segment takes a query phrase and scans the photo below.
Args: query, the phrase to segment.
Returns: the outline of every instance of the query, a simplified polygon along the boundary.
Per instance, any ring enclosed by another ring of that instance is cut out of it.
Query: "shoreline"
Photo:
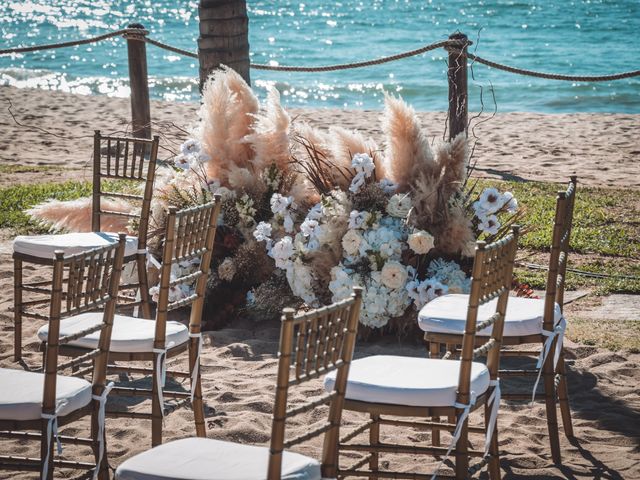
[[[564,182],[572,174],[577,174],[581,183],[589,186],[640,188],[640,143],[635,134],[640,128],[640,114],[606,113],[553,113],[509,112],[483,115],[482,119],[473,120],[470,136],[477,138],[473,161],[477,161],[474,175],[520,181]],[[130,119],[130,99],[71,94],[62,92],[1,86],[0,95],[0,165],[25,165],[34,167],[35,172],[3,174],[0,178],[0,186],[18,182],[60,179],[60,170],[37,171],[38,166],[64,168],[67,179],[91,179],[90,164],[93,130],[100,129],[106,132],[126,132]],[[306,121],[321,128],[337,125],[349,129],[356,129],[382,143],[379,120],[380,110],[347,110],[328,108],[290,108],[289,112],[295,121]],[[161,145],[174,150],[186,137],[185,131],[197,124],[198,103],[172,102],[151,100],[152,129],[161,136]],[[432,140],[441,140],[446,124],[446,112],[418,112],[423,126]],[[8,110],[10,104],[15,121]],[[478,113],[470,112],[470,120]]]

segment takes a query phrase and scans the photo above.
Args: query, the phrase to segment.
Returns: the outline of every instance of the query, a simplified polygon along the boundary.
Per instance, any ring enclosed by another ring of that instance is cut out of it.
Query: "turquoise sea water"
[[[640,0],[568,0],[478,1],[434,0],[413,1],[365,0],[321,1],[249,0],[251,61],[292,65],[320,65],[355,61],[393,54],[447,38],[450,33],[459,30],[469,35],[479,56],[515,66],[558,73],[592,75],[640,69]],[[198,33],[197,1],[161,0],[132,1],[118,0],[3,0],[0,4],[0,30],[2,34],[1,48],[64,41],[88,37],[125,27],[132,20],[143,24],[155,39],[195,52]],[[419,110],[445,110],[447,106],[446,52],[438,50],[413,58],[369,68],[327,73],[277,73],[252,70],[252,82],[262,94],[269,83],[281,90],[285,103],[291,106],[316,107],[379,108],[383,90],[400,94]],[[518,76],[475,65],[470,83],[470,108],[479,110],[481,87],[486,110],[494,109],[492,87],[498,111],[577,112],[581,111],[640,113],[640,78],[602,83],[559,82]],[[78,93],[128,96],[126,45],[122,39],[111,39],[101,43],[70,48],[0,57],[0,85],[53,89]],[[197,62],[148,45],[148,63],[153,98],[187,101],[198,100]]]

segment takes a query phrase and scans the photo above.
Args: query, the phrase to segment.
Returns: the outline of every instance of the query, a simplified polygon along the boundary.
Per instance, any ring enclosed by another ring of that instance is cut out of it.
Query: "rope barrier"
[[[640,76],[640,70],[631,71],[607,75],[593,76],[579,76],[547,73],[513,67],[488,60],[468,52],[466,55],[471,60],[485,65],[494,68],[516,74],[546,79],[566,81],[585,82],[596,82],[611,81]]]
[[[0,49],[0,55],[31,52],[45,50],[55,49],[94,43],[110,38],[128,34],[135,34],[139,35],[145,30],[137,29],[128,29],[121,29],[113,32],[84,39],[73,41],[50,44],[29,46],[30,47],[21,47],[5,49]]]
[[[444,40],[412,50],[389,56],[358,62],[319,66],[293,66],[283,65],[251,64],[251,68],[258,70],[289,72],[326,72],[360,68],[387,63],[422,54],[440,48],[451,50],[458,49],[462,55],[464,53],[460,49],[466,42],[462,40]],[[4,49],[0,49],[0,55],[14,54],[69,47],[93,43],[123,35],[134,35],[145,42],[160,48],[188,57],[197,59],[198,55],[187,50],[175,47],[147,37],[147,31],[139,28],[128,28],[80,40],[50,44]],[[516,74],[552,80],[584,82],[597,82],[618,80],[640,76],[640,70],[617,73],[608,75],[588,76],[558,74],[541,72],[509,66],[485,59],[467,51],[466,56],[471,60],[489,67]],[[466,41],[467,46],[471,43]]]

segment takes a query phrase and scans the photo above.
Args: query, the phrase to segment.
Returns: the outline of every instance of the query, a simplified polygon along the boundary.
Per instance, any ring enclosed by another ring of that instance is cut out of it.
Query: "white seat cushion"
[[[0,368],[0,419],[7,420],[36,420],[41,418],[44,387],[44,374],[19,370]],[[59,416],[67,415],[89,404],[92,398],[92,385],[84,379],[57,375],[56,388],[56,405],[62,405],[59,411]]]
[[[418,317],[419,326],[423,331],[433,333],[447,333],[462,334],[466,323],[469,295],[461,294],[451,294],[438,297],[425,305],[420,311]],[[503,336],[508,337],[534,335],[542,333],[544,305],[544,299],[538,299],[519,297],[509,297],[505,318]],[[485,304],[480,306],[478,312],[478,322],[485,320],[495,313],[497,298]],[[558,323],[562,315],[559,306],[555,304],[554,323]],[[492,331],[492,325],[478,332],[478,336],[490,336]]]
[[[110,351],[115,352],[152,352],[155,335],[155,320],[151,320],[119,315],[115,315],[112,333]],[[60,321],[60,336],[69,336],[102,322],[103,312],[90,312],[66,318]],[[179,322],[167,321],[166,328],[166,346],[173,342],[175,347],[189,340],[187,327]],[[100,330],[91,334],[69,343],[71,345],[91,349],[98,348]],[[48,323],[39,329],[38,336],[41,341],[47,341],[48,335]]]
[[[118,233],[92,232],[82,232],[80,233],[72,233],[49,235],[23,236],[19,236],[14,239],[13,246],[13,252],[45,259],[53,259],[55,250],[61,250],[67,255],[71,255],[92,249],[111,245],[118,242]],[[137,252],[138,238],[131,236],[127,236],[125,246],[125,257],[133,255]]]
[[[163,444],[126,460],[117,468],[115,476],[117,480],[251,480],[266,480],[269,455],[269,448],[246,445],[205,438],[187,438]],[[302,455],[285,451],[283,455],[281,479],[286,480],[321,480],[320,462]]]
[[[453,406],[456,401],[460,364],[459,360],[449,360],[394,356],[377,355],[356,360],[352,362],[349,372],[346,394],[347,399],[383,404],[428,407]],[[490,373],[484,364],[473,362],[471,374],[471,389],[479,396],[489,388]],[[324,383],[325,390],[329,392],[333,390],[335,384],[336,370],[326,375]]]

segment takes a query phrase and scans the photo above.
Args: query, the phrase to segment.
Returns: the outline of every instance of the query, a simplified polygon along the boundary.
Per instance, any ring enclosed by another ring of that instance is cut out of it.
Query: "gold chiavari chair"
[[[94,470],[93,478],[109,479],[104,430],[104,413],[106,398],[112,386],[105,381],[111,335],[126,242],[125,235],[121,234],[116,244],[65,257],[62,251],[55,253],[50,301],[49,334],[45,355],[44,373],[0,368],[0,438],[27,440],[39,440],[41,444],[40,458],[0,455],[0,469],[5,470],[40,472],[40,479],[53,480],[54,468],[65,468]],[[58,364],[59,349],[73,341],[79,335],[59,336],[62,317],[77,315],[97,308],[103,309],[96,324],[80,334],[94,333],[99,336],[95,348],[87,351],[82,357]],[[54,444],[57,440],[59,453],[61,442],[90,447],[95,455],[95,464],[54,458]],[[59,435],[56,429],[86,416],[91,416],[91,438],[83,438]],[[92,373],[92,380],[57,374],[68,369],[73,369],[89,359],[93,364],[80,374]]]
[[[138,222],[138,236],[127,236],[125,248],[125,264],[135,260],[138,280],[128,285],[123,285],[120,289],[139,289],[140,301],[131,301],[131,305],[139,304],[144,318],[151,317],[146,266],[148,227],[158,151],[159,137],[149,139],[109,136],[104,136],[96,129],[94,136],[91,232],[79,232],[47,235],[19,236],[14,239],[13,246],[14,272],[14,361],[22,360],[22,327],[23,317],[39,319],[30,307],[37,305],[37,301],[24,299],[24,293],[49,295],[50,284],[46,281],[24,281],[24,264],[52,266],[53,251],[62,251],[68,255],[116,243],[118,239],[118,233],[102,231],[104,217],[125,217]],[[140,214],[108,210],[109,199],[119,199],[140,204]],[[108,191],[109,184],[105,182],[114,180],[137,186],[145,186],[142,194]]]
[[[352,362],[346,390],[345,409],[369,414],[370,420],[340,439],[339,449],[341,453],[350,452],[365,453],[365,456],[349,467],[338,469],[338,477],[399,478],[423,479],[440,478],[466,479],[488,464],[492,480],[500,479],[497,418],[500,396],[498,372],[504,315],[509,297],[514,260],[517,244],[518,228],[514,227],[513,232],[501,240],[489,245],[482,242],[477,243],[462,346],[461,358],[456,360],[379,355],[362,358]],[[411,473],[381,470],[380,454],[405,454],[447,457],[452,451],[455,458],[455,469],[453,475],[439,473],[444,459],[434,474]],[[449,448],[380,442],[382,425],[411,429],[453,432]],[[468,426],[468,414],[484,406],[484,428]],[[469,433],[485,433],[484,449],[469,449]],[[493,299],[497,299],[492,308],[492,315],[478,323],[478,310]],[[492,326],[491,337],[475,349],[476,333]],[[330,390],[337,379],[331,374],[325,378],[325,387]],[[369,442],[353,443],[366,431],[369,435]],[[430,417],[448,417],[450,422],[425,421]],[[470,457],[481,457],[481,462],[469,467]],[[487,364],[473,361],[481,356],[487,356]]]
[[[202,347],[201,320],[205,293],[221,202],[218,195],[215,200],[206,204],[178,211],[173,207],[168,210],[165,232],[156,315],[154,320],[115,314],[109,359],[113,363],[109,365],[108,373],[152,374],[152,389],[129,387],[117,384],[111,394],[121,396],[152,397],[152,412],[108,411],[107,415],[119,417],[150,419],[152,424],[151,433],[152,446],[162,443],[162,428],[164,416],[177,408],[191,403],[194,412],[196,432],[199,437],[206,436],[200,378],[200,352]],[[91,327],[99,317],[100,313],[87,313],[62,320],[60,330],[62,335],[75,335]],[[98,339],[95,334],[81,336],[60,349],[60,354],[74,357],[85,355],[88,349],[94,348]],[[165,367],[167,359],[177,356],[188,349],[189,354],[189,371],[167,371]],[[191,378],[191,392],[164,389],[166,375],[181,378]],[[189,326],[168,319],[169,311],[191,305]],[[173,266],[187,262],[198,266],[193,273],[172,273]],[[193,293],[171,298],[172,292],[180,292],[180,287],[194,282],[195,286]],[[47,341],[49,334],[45,325],[37,333],[43,342]],[[136,367],[131,362],[153,362],[152,368]],[[175,399],[174,403],[165,406],[164,397]]]
[[[170,442],[130,458],[116,469],[115,479],[128,480],[144,478],[171,478],[176,480],[231,479],[295,479],[317,480],[336,477],[338,438],[346,383],[353,352],[361,302],[361,289],[355,287],[353,297],[297,316],[293,309],[284,309],[282,319],[277,379],[270,445],[266,447],[253,446],[202,438],[189,438]],[[328,393],[299,405],[291,406],[289,400],[290,389],[320,377],[329,372],[335,373],[336,382]],[[329,402],[328,418],[319,426],[295,438],[286,439],[286,423],[297,415],[311,411]],[[289,451],[289,449],[324,434],[324,441],[321,461]]]
[[[501,355],[512,357],[538,356],[537,369],[501,369],[501,377],[537,376],[532,395],[520,393],[505,392],[502,398],[516,400],[544,398],[552,457],[556,464],[561,462],[556,406],[556,395],[559,403],[565,435],[573,437],[564,355],[562,343],[566,322],[563,316],[564,291],[577,181],[577,177],[572,176],[566,191],[559,191],[557,195],[555,215],[545,296],[541,299],[515,297],[510,299],[506,314],[503,341],[504,346],[519,346],[529,344],[542,344],[542,351],[506,349]],[[419,315],[419,327],[425,331],[425,339],[429,345],[429,350],[434,357],[439,356],[442,344],[446,345],[447,351],[453,351],[460,343],[464,324],[463,307],[468,300],[468,295],[445,295],[434,300],[423,307]],[[535,393],[541,375],[544,389],[542,394]],[[484,341],[479,335],[477,341]]]

